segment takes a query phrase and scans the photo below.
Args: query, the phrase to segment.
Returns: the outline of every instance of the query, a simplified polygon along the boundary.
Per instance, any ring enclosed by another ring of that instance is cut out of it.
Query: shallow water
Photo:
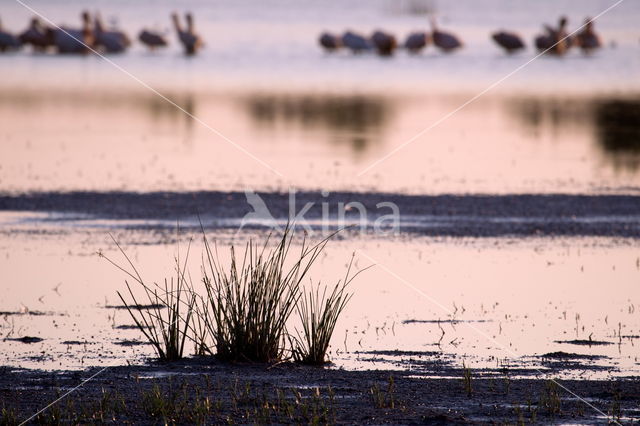
[[[0,131],[0,181],[5,191],[116,190],[142,191],[157,190],[282,190],[290,186],[331,191],[346,190],[417,193],[571,193],[636,192],[640,186],[640,149],[637,124],[640,116],[640,101],[617,98],[538,98],[500,97],[482,98],[381,163],[376,162],[464,100],[463,96],[405,98],[371,95],[316,95],[190,96],[187,101],[194,115],[221,123],[217,129],[249,152],[250,156],[153,96],[142,93],[39,93],[5,93],[0,95],[0,113],[5,124]]]
[[[203,213],[208,232],[228,246],[247,206],[238,190],[252,189],[276,198],[292,186],[320,199],[324,189],[345,202],[357,190],[374,200],[397,199],[404,194],[453,194],[461,199],[418,198],[400,203],[403,232],[390,238],[352,233],[331,244],[314,277],[330,283],[341,277],[351,252],[357,251],[358,267],[378,263],[355,282],[353,299],[335,335],[331,354],[338,367],[423,369],[413,352],[437,351],[445,361],[483,367],[508,362],[511,366],[546,371],[550,364],[539,355],[560,351],[595,356],[564,372],[573,378],[638,375],[638,238],[640,227],[637,193],[640,188],[640,107],[639,2],[625,1],[596,22],[607,46],[589,58],[575,51],[563,58],[535,57],[532,49],[508,58],[491,43],[488,33],[501,27],[519,30],[529,42],[544,22],[550,22],[567,12],[572,26],[606,9],[613,1],[512,2],[504,0],[416,2],[275,1],[230,3],[189,0],[180,7],[193,10],[207,46],[196,58],[183,58],[175,41],[166,51],[149,53],[136,44],[128,53],[103,59],[96,57],[58,57],[22,52],[0,55],[0,292],[0,333],[5,337],[39,336],[45,341],[29,344],[1,339],[0,348],[8,365],[54,369],[137,361],[152,354],[151,347],[116,344],[141,337],[137,331],[116,327],[132,324],[125,311],[104,307],[119,304],[115,291],[124,289],[124,276],[95,254],[99,250],[117,256],[107,231],[122,241],[151,280],[169,276],[176,247],[173,226],[177,218],[196,228],[195,211],[185,212],[187,191],[218,191],[228,200]],[[320,31],[390,29],[400,36],[426,26],[425,14],[410,12],[417,7],[434,9],[442,26],[462,36],[466,48],[449,56],[431,48],[416,57],[401,52],[385,60],[372,55],[326,54],[315,43]],[[131,35],[143,26],[167,27],[173,2],[75,1],[70,2],[35,0],[26,3],[56,22],[74,24],[81,8],[100,9],[107,20],[114,15]],[[30,12],[11,0],[0,7],[3,26],[16,30],[26,23]],[[579,346],[561,342],[577,339],[605,341],[612,344]],[[162,204],[174,196],[174,209],[148,208]],[[85,191],[79,205],[67,191]],[[264,232],[252,230],[242,237],[264,237]],[[575,198],[568,194],[589,194],[594,198]],[[538,194],[560,194],[552,201]],[[628,198],[605,198],[612,194],[625,194]],[[489,92],[467,103],[498,81]],[[136,192],[162,191],[147,197]]]
[[[424,193],[597,192],[625,192],[638,190],[640,154],[638,128],[640,90],[637,21],[640,11],[636,2],[622,2],[596,23],[608,46],[589,58],[573,51],[565,58],[541,57],[457,112],[458,108],[535,57],[532,49],[509,58],[497,49],[487,35],[498,27],[512,27],[531,39],[542,23],[568,12],[574,29],[588,13],[593,16],[613,3],[605,1],[513,5],[505,1],[427,3],[446,27],[456,31],[467,42],[464,50],[445,56],[432,48],[415,57],[402,52],[387,60],[373,55],[324,54],[315,43],[321,29],[341,31],[349,26],[367,32],[379,25],[402,34],[426,25],[424,14],[410,13],[413,3],[369,2],[366,7],[354,2],[300,2],[236,3],[232,6],[193,0],[182,6],[193,10],[208,47],[195,58],[182,58],[175,42],[167,51],[148,54],[137,45],[124,55],[109,56],[110,63],[98,57],[58,57],[22,52],[0,56],[0,118],[0,184],[5,191],[92,189],[96,190],[271,189],[296,188]],[[144,25],[166,24],[173,5],[160,1],[152,9],[141,3],[33,1],[27,3],[56,22],[73,23],[80,8],[100,9],[106,18],[117,13],[121,26],[133,34]],[[19,4],[9,2],[0,12],[7,27],[23,25],[30,13]],[[411,140],[407,146],[380,163],[376,162]]]
[[[312,271],[313,280],[331,284],[341,278],[350,255],[355,251],[357,269],[376,264],[356,279],[352,287],[354,295],[334,335],[331,354],[336,366],[350,368],[421,369],[420,353],[438,353],[443,362],[472,365],[476,368],[506,365],[542,373],[550,366],[539,356],[556,351],[593,356],[562,372],[568,377],[607,377],[639,373],[636,346],[639,333],[637,318],[638,245],[635,241],[606,238],[464,238],[399,236],[385,239],[362,235],[334,241]],[[55,233],[45,226],[31,225],[16,236],[4,235],[0,247],[3,254],[3,309],[14,312],[41,311],[43,315],[5,315],[0,326],[5,337],[39,336],[45,341],[29,344],[3,340],[0,344],[8,365],[44,368],[81,368],[91,365],[120,364],[154,354],[149,346],[122,346],[119,342],[141,339],[140,331],[118,328],[133,324],[126,311],[112,308],[120,304],[115,292],[125,290],[125,275],[95,254],[100,251],[120,264],[125,264],[104,229],[66,227]],[[173,257],[186,253],[188,233],[182,236],[178,247],[173,230],[134,231],[114,228],[110,231],[121,241],[146,280],[158,282],[172,274]],[[200,245],[196,237],[191,249],[190,269],[196,282],[199,278]],[[226,260],[226,247],[239,237],[227,231],[218,231],[217,238],[222,259]],[[557,342],[576,340],[606,341],[608,345],[578,345]],[[264,238],[262,231],[253,237]]]

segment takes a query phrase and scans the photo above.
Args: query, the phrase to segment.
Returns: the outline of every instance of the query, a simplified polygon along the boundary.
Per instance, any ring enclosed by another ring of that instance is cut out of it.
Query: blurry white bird
[[[20,49],[22,45],[20,39],[13,34],[3,29],[0,21],[0,52]]]
[[[525,48],[525,44],[520,36],[512,32],[503,31],[499,31],[491,35],[492,39],[501,47],[505,49],[508,54],[511,54],[517,51]]]
[[[397,42],[395,36],[389,33],[384,32],[380,30],[378,30],[373,33],[371,37],[371,41],[375,48],[378,54],[385,56],[391,55],[397,46]]]
[[[322,47],[328,51],[334,51],[342,46],[342,41],[340,37],[334,34],[327,32],[323,32],[320,36],[318,41]]]
[[[56,28],[52,30],[53,36],[53,43],[56,48],[58,53],[65,54],[81,54],[86,53],[93,47],[95,38],[93,30],[91,26],[91,18],[88,12],[81,13],[83,25],[81,29],[64,27]]]
[[[94,17],[95,31],[95,47],[102,50],[107,53],[120,53],[125,51],[131,44],[129,37],[123,32],[115,29],[107,30],[105,29],[99,14]]]
[[[353,52],[358,53],[365,51],[372,50],[373,46],[369,40],[365,37],[359,34],[357,34],[351,31],[348,31],[343,34],[342,39],[342,44]]]
[[[590,17],[585,19],[585,24],[583,28],[576,37],[576,42],[577,46],[581,48],[584,53],[590,53],[594,50],[600,48],[602,45],[600,38],[593,28],[593,22]]]
[[[410,34],[409,35],[404,43],[404,47],[410,52],[413,53],[417,53],[427,46],[429,42],[429,34],[425,32],[415,32]]]
[[[537,36],[534,41],[537,49],[541,51],[546,51],[551,54],[562,55],[568,51],[572,44],[572,40],[567,35],[566,27],[568,22],[566,17],[562,16],[559,20],[558,29],[554,28],[548,25],[545,25],[545,33]]]
[[[157,48],[166,47],[168,43],[165,37],[162,33],[145,29],[143,29],[138,36],[139,41],[150,49],[153,50]]]
[[[31,45],[36,50],[42,51],[53,45],[53,34],[51,30],[42,25],[38,18],[34,17],[30,22],[29,27],[19,35],[19,38],[22,43]]]
[[[439,30],[434,19],[433,16],[430,20],[432,29],[432,38],[434,45],[444,52],[451,52],[463,46],[462,42],[454,34]]]
[[[186,29],[182,29],[178,15],[175,12],[172,16],[175,28],[179,39],[182,44],[187,55],[193,55],[203,46],[203,42],[200,36],[195,33],[193,18],[190,12],[185,14],[186,25]]]

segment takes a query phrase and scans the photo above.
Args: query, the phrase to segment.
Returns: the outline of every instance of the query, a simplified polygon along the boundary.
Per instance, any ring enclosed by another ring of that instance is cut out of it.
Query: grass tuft
[[[176,276],[164,280],[163,287],[155,283],[151,286],[146,283],[124,250],[112,235],[111,237],[132,270],[122,267],[101,253],[100,255],[116,267],[124,272],[142,287],[147,301],[148,309],[137,309],[141,304],[136,297],[128,281],[125,282],[128,292],[129,301],[118,290],[117,294],[138,328],[152,346],[161,361],[174,361],[183,358],[185,344],[190,329],[196,301],[195,295],[190,291],[191,287],[189,282],[185,275],[186,264],[189,256],[189,248],[182,266],[179,258],[175,258]]]
[[[331,291],[317,287],[305,294],[301,284],[335,232],[314,245],[307,242],[306,234],[299,252],[292,254],[293,231],[288,225],[275,244],[270,244],[271,234],[261,246],[249,240],[242,255],[238,256],[232,245],[230,255],[230,264],[226,268],[219,259],[217,247],[210,244],[201,225],[203,242],[202,277],[204,292],[197,292],[186,269],[190,245],[183,263],[175,259],[176,276],[164,282],[163,286],[147,284],[117,241],[113,240],[127,262],[127,269],[100,254],[135,281],[142,289],[147,302],[143,305],[136,297],[129,281],[125,281],[128,294],[117,293],[136,325],[155,350],[160,360],[171,361],[183,358],[186,340],[193,343],[196,355],[212,355],[223,361],[276,362],[291,358],[302,363],[320,365],[325,363],[328,347],[338,319],[352,296],[345,289],[361,271],[351,275],[354,258],[350,261],[344,279],[338,282]],[[303,327],[296,337],[289,333],[287,325],[295,310]]]
[[[287,227],[274,249],[268,249],[269,237],[262,247],[251,241],[246,245],[244,254],[240,260],[232,246],[230,268],[225,270],[204,234],[205,262],[203,282],[206,290],[206,296],[200,313],[215,346],[215,355],[220,359],[230,361],[274,362],[283,359],[286,348],[287,333],[286,324],[301,296],[301,282],[328,242],[328,238],[313,246],[309,246],[304,239],[301,250],[292,266],[287,267],[285,263],[289,254],[293,236],[290,228]]]
[[[302,296],[296,307],[297,312],[302,325],[302,333],[298,332],[298,336],[292,339],[292,353],[295,361],[311,365],[321,365],[327,362],[326,355],[338,318],[353,295],[345,290],[350,283],[362,270],[350,277],[354,257],[352,256],[345,277],[334,286],[332,292],[327,296],[327,287],[320,295],[320,286],[310,290]]]

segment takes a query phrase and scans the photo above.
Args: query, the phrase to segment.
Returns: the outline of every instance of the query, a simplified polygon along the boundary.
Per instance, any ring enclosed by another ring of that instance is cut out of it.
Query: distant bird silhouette
[[[410,34],[404,42],[404,46],[409,52],[413,53],[417,53],[427,46],[429,42],[429,34],[425,32],[415,32]]]
[[[342,47],[342,39],[338,36],[334,34],[327,32],[323,32],[318,39],[319,43],[322,47],[328,51],[333,51],[341,47]]]
[[[391,55],[397,46],[397,42],[394,35],[378,30],[372,34],[371,39],[372,43],[376,49],[377,53],[383,56],[387,56]]]
[[[354,53],[358,53],[370,50],[374,48],[370,40],[363,36],[359,34],[355,33],[351,31],[348,31],[343,34],[342,39],[342,44],[349,49]]]
[[[102,50],[107,53],[123,53],[131,44],[129,37],[123,32],[115,29],[107,30],[105,29],[100,16],[97,13],[94,19],[95,29],[95,47]]]
[[[80,54],[87,53],[93,47],[95,39],[93,30],[91,24],[91,18],[89,13],[85,11],[81,15],[83,24],[82,28],[78,29],[63,27],[52,29],[53,37],[53,43],[56,48],[58,53],[65,54]]]
[[[540,34],[535,37],[534,42],[534,43],[536,47],[539,51],[543,51],[549,49],[553,46],[554,42],[553,41],[553,37],[549,34],[544,33],[546,34]]]
[[[600,48],[602,45],[600,38],[593,28],[593,21],[589,18],[585,18],[585,25],[581,31],[577,34],[576,38],[576,42],[577,46],[581,48],[584,53],[590,53],[594,50]]]
[[[190,13],[185,13],[186,29],[182,28],[178,15],[175,12],[172,17],[178,37],[184,48],[186,55],[193,55],[202,47],[203,43],[199,35],[195,33],[193,18]]]
[[[499,31],[492,34],[492,39],[509,54],[511,54],[517,51],[525,48],[525,44],[519,35],[512,32],[503,31]]]
[[[3,29],[1,22],[0,23],[0,52],[3,52],[20,49],[22,45],[20,39],[13,34]]]
[[[445,52],[451,52],[463,46],[462,42],[454,34],[442,31],[438,29],[435,19],[431,18],[430,20],[432,29],[432,40],[434,45],[441,50]]]
[[[562,16],[559,20],[558,29],[554,28],[548,25],[545,25],[545,29],[546,33],[537,36],[534,41],[537,49],[541,51],[548,51],[547,53],[558,55],[564,55],[572,45],[572,41],[568,36],[566,29],[568,21],[566,17]]]
[[[19,39],[23,44],[27,44],[32,46],[35,51],[45,51],[48,47],[53,46],[53,35],[52,31],[41,23],[38,18],[34,17],[30,22],[29,27],[19,35]]]
[[[164,35],[164,34],[157,32],[145,29],[143,29],[138,36],[139,41],[150,49],[153,50],[157,48],[166,47],[168,43]]]

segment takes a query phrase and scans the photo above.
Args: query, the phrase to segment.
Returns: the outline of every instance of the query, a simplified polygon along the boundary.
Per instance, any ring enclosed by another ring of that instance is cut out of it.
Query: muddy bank
[[[365,208],[369,227],[378,218],[392,213],[390,208],[381,206],[380,203],[394,203],[399,209],[401,231],[433,236],[490,237],[509,235],[518,236],[599,236],[640,238],[640,196],[626,195],[515,194],[511,195],[408,195],[379,193],[319,192],[297,192],[295,196],[295,206],[293,211],[297,214],[304,210],[304,219],[311,220],[322,218],[325,207],[331,219],[336,221],[340,204],[358,202]],[[121,227],[150,229],[174,226],[178,219],[183,227],[198,227],[197,213],[201,216],[205,226],[211,229],[237,229],[245,215],[254,211],[243,192],[158,192],[144,193],[122,192],[39,192],[37,193],[0,195],[0,211],[17,211],[63,213],[35,220],[51,222],[78,223],[99,219],[122,221]],[[270,214],[277,220],[286,221],[290,213],[290,193],[257,193]],[[353,208],[345,212],[346,220],[359,220],[359,210]]]
[[[166,365],[154,364],[88,370],[84,372],[47,372],[4,368],[0,369],[0,408],[5,407],[4,420],[22,421],[59,396],[93,375],[81,388],[41,415],[39,421],[106,421],[154,424],[169,421],[181,423],[351,423],[455,424],[495,422],[499,424],[523,422],[601,424],[614,418],[625,422],[640,419],[640,379],[636,377],[611,381],[571,380],[550,381],[533,374],[528,378],[512,379],[508,372],[500,369],[476,371],[442,366],[428,372],[350,371],[285,364],[276,365],[226,364],[200,359],[190,360]]]

